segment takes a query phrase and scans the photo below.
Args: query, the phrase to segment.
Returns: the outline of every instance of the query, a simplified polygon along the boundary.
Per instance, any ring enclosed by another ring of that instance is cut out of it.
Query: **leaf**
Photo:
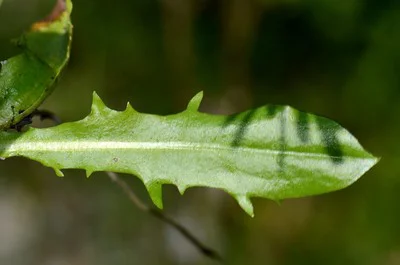
[[[53,90],[56,80],[67,63],[69,57],[72,32],[72,26],[70,20],[70,15],[72,8],[72,4],[70,0],[58,0],[51,14],[44,20],[34,23],[29,30],[22,35],[17,41],[17,45],[22,48],[22,53],[7,60],[2,61],[0,65],[0,129],[6,129],[16,124],[34,111]]]
[[[23,156],[40,162],[45,165],[54,169],[58,175],[62,175],[61,169],[77,168],[86,170],[88,176],[94,171],[110,171],[133,174],[142,179],[153,201],[158,207],[162,207],[161,184],[175,184],[181,193],[191,186],[204,186],[222,189],[231,194],[249,215],[253,215],[253,207],[249,197],[263,197],[275,200],[312,195],[341,189],[354,182],[377,162],[377,158],[366,152],[352,135],[336,123],[328,119],[301,112],[286,106],[264,106],[234,115],[227,116],[206,114],[198,111],[202,96],[201,92],[190,101],[186,110],[175,115],[161,116],[139,113],[128,104],[125,111],[120,112],[108,109],[95,93],[91,113],[83,120],[44,129],[29,128],[25,133],[9,132],[0,132],[0,157]]]

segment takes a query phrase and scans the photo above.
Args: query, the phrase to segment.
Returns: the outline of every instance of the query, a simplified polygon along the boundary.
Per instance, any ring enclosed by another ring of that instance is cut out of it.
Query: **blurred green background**
[[[218,250],[230,264],[325,264],[400,265],[400,144],[398,139],[400,129],[400,2],[387,0],[343,1],[323,0],[189,0],[75,0],[73,13],[74,39],[70,63],[56,90],[42,107],[54,111],[65,121],[79,120],[89,113],[92,93],[95,89],[109,107],[122,110],[128,100],[140,112],[168,114],[183,110],[190,98],[201,89],[206,92],[201,110],[213,113],[231,113],[268,103],[285,104],[334,119],[352,132],[369,151],[382,158],[379,164],[349,188],[325,195],[284,201],[280,205],[265,199],[254,199],[256,218],[249,218],[230,196],[221,191],[203,188],[191,189],[182,197],[173,186],[164,186],[165,211],[187,227],[206,244]],[[111,183],[104,173],[97,173],[87,180],[82,171],[67,170],[64,178],[57,178],[52,170],[22,158],[0,161],[0,264],[54,264],[59,265],[102,264],[216,264],[202,256],[174,230],[134,207],[118,187]],[[4,0],[0,13],[0,58],[5,59],[19,52],[8,40],[16,37],[34,21],[44,17],[51,10],[54,0]],[[150,202],[142,184],[135,176],[122,176],[145,201]]]

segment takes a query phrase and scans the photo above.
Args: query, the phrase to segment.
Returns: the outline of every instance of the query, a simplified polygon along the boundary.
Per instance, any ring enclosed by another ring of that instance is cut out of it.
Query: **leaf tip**
[[[378,163],[381,159],[381,157],[378,157],[372,156],[371,160],[369,164],[364,173],[367,171],[368,171]]]
[[[237,201],[242,209],[249,215],[252,217],[254,217],[254,211],[252,203],[250,199],[245,195],[238,195],[240,196],[235,196]]]
[[[91,170],[86,170],[85,174],[86,172],[86,178],[88,178],[92,175],[93,171]]]
[[[64,176],[63,172],[59,169],[57,168],[53,168],[53,170],[54,170],[56,175],[59,177],[64,177]]]
[[[187,108],[188,111],[198,111],[200,105],[203,98],[203,91],[201,91],[195,95],[189,102]]]
[[[60,18],[66,15],[68,16],[71,14],[72,8],[72,4],[71,0],[57,0],[56,3],[51,12],[46,18],[33,24],[31,27],[32,30],[36,31],[49,26],[52,23],[56,21],[62,19]]]
[[[127,102],[126,108],[125,111],[130,112],[136,112],[136,111],[132,106],[130,103],[131,102]]]
[[[151,182],[153,183],[147,183],[146,186],[147,189],[150,197],[153,203],[160,209],[164,208],[163,207],[162,196],[162,186],[161,184],[156,182]]]
[[[354,180],[356,180],[366,173],[368,171],[378,163],[381,159],[381,157],[376,157],[371,155],[371,158],[368,159],[369,161],[365,163],[365,165],[363,171],[361,171],[357,178]]]
[[[107,107],[102,100],[94,90],[93,95],[92,103],[92,107],[91,109],[94,114],[102,112],[102,110],[107,109]]]
[[[180,194],[183,195],[184,195],[185,191],[186,191],[187,187],[182,185],[178,185],[177,187]]]

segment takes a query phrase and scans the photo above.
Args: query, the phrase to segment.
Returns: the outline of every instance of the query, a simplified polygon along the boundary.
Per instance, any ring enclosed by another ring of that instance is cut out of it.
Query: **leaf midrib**
[[[283,150],[266,149],[237,146],[233,147],[219,144],[181,142],[177,141],[159,142],[151,142],[113,141],[35,141],[34,143],[30,142],[13,142],[8,145],[4,143],[0,146],[1,149],[6,149],[10,152],[15,152],[22,151],[26,152],[33,151],[46,151],[53,152],[80,151],[84,152],[90,150],[121,150],[125,149],[138,150],[183,150],[206,151],[226,151],[237,152],[260,153],[274,155],[285,155],[301,157],[322,158],[330,157],[335,158],[369,159],[368,157],[352,156],[347,155],[341,156],[334,156],[324,153],[306,152]]]

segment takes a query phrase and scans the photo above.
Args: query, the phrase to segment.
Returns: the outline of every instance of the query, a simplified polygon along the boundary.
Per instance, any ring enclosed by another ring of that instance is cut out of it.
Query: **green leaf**
[[[231,194],[249,215],[253,215],[253,209],[250,197],[262,197],[277,200],[323,193],[343,188],[354,182],[377,162],[377,158],[366,152],[352,135],[336,123],[328,119],[301,112],[286,106],[264,106],[234,115],[227,116],[206,114],[198,111],[202,96],[201,92],[190,101],[186,110],[175,115],[163,116],[139,113],[128,104],[125,111],[119,112],[107,108],[95,93],[91,113],[83,120],[44,129],[29,128],[25,133],[9,132],[0,132],[0,157],[23,156],[40,162],[54,169],[58,175],[62,175],[61,169],[76,168],[86,170],[88,176],[95,171],[110,171],[133,174],[142,179],[153,201],[158,207],[162,207],[161,184],[175,184],[181,193],[191,186],[204,186],[222,189]]]
[[[12,125],[16,124],[34,111],[53,90],[56,80],[67,63],[69,56],[72,32],[72,26],[70,20],[70,15],[72,8],[72,4],[70,0],[58,0],[51,14],[44,20],[34,23],[29,30],[22,35],[17,41],[17,45],[22,48],[22,53],[7,60],[1,61],[0,68],[0,130],[8,128]]]

